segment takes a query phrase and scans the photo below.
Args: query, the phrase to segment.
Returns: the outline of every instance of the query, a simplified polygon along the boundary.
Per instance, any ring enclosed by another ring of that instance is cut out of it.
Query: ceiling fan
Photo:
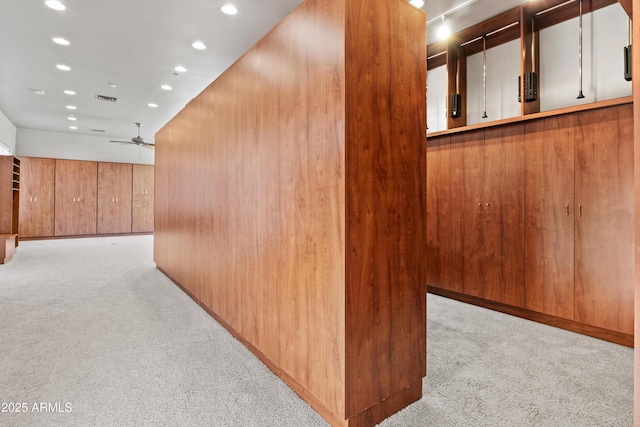
[[[146,142],[143,138],[140,137],[140,133],[141,123],[135,123],[138,129],[138,133],[136,137],[133,137],[130,141],[114,140],[110,140],[110,142],[125,144],[132,144],[151,149],[155,148],[155,144]]]

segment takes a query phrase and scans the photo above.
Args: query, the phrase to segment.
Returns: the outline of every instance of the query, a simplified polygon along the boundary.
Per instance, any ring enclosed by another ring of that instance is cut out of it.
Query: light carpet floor
[[[0,426],[327,426],[326,422],[258,360],[158,270],[152,260],[152,235],[22,242],[12,262],[0,267],[0,411],[14,409],[9,403],[26,403],[26,413],[0,412]],[[428,295],[428,371],[421,400],[384,421],[380,426],[581,426],[632,426],[633,397],[633,350],[624,347],[432,295]]]

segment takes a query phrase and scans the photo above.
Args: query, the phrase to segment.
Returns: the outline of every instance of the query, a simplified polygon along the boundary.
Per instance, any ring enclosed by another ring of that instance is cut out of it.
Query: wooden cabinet
[[[461,285],[451,284],[449,290],[461,290],[465,294],[521,307],[524,303],[524,128],[521,123],[484,130],[463,133],[451,136],[451,212],[453,235],[453,268],[447,273],[452,280],[461,280]]]
[[[451,136],[443,136],[429,139],[427,145],[427,180],[429,184],[427,188],[427,246],[427,283],[442,288],[463,293],[462,280],[459,276],[462,271],[454,268],[455,252],[453,234],[453,225],[451,207]]]
[[[133,165],[133,185],[132,208],[132,221],[131,232],[152,232],[154,228],[154,167],[150,165]]]
[[[526,124],[526,224],[525,239],[526,253],[525,272],[526,294],[525,308],[563,318],[574,319],[575,287],[574,250],[574,231],[575,209],[574,182],[574,115],[566,115],[533,121]]]
[[[97,171],[98,175],[97,181],[98,185],[97,210],[97,234],[131,233],[132,215],[132,164],[110,163],[99,162]]]
[[[585,112],[576,115],[575,156],[576,174],[575,189],[577,209],[575,259],[576,271],[575,294],[575,316],[577,321],[629,334],[633,334],[634,306],[634,218],[633,111],[632,104]]]
[[[62,160],[56,160],[55,183],[55,236],[96,234],[96,223],[97,163],[88,161]]]
[[[634,219],[633,106],[628,104],[539,118],[520,123],[444,135],[428,139],[427,163],[428,227],[428,257],[429,285],[461,296],[477,298],[469,302],[499,302],[505,306],[484,304],[489,306],[621,343],[632,343],[634,312]],[[449,226],[453,237],[449,238]]]
[[[55,159],[21,157],[21,184],[20,199],[19,232],[20,238],[31,237],[49,237],[54,235],[54,199]]]

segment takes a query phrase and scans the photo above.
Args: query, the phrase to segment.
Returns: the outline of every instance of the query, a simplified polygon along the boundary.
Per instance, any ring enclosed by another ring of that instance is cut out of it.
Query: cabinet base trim
[[[322,417],[334,427],[373,427],[390,416],[422,398],[422,379],[346,420],[336,413],[283,370],[261,351],[243,337],[223,319],[210,309],[198,298],[170,275],[162,268],[156,264],[156,268],[166,276],[177,286],[222,326],[237,340],[256,356],[261,362],[292,389],[301,398],[305,401]]]
[[[153,235],[153,232],[134,232],[132,233],[124,233],[102,234],[95,234],[73,235],[50,236],[30,237],[26,237],[20,236],[19,239],[20,241],[43,240],[67,239],[84,238],[109,237],[129,236],[148,235]]]
[[[634,344],[634,335],[619,332],[581,323],[576,321],[561,318],[497,302],[487,300],[477,297],[467,295],[429,285],[428,292],[437,295],[493,310],[563,329],[633,348]]]

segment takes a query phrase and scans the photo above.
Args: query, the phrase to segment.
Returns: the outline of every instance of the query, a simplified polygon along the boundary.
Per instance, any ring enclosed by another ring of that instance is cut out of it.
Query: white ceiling
[[[0,109],[16,127],[128,139],[136,135],[135,121],[143,123],[142,136],[148,140],[191,100],[299,4],[302,0],[173,0],[61,0],[67,7],[65,11],[56,11],[44,5],[44,0],[0,0]],[[455,32],[519,5],[527,0],[478,0],[467,7],[447,17]],[[462,0],[427,0],[424,8],[430,20],[466,1]],[[234,16],[224,15],[219,8],[226,3],[233,3],[240,12]],[[97,100],[96,94],[118,97],[116,104]],[[69,47],[53,44],[52,37],[62,37],[70,41]],[[190,46],[197,39],[207,44],[207,50],[199,51]],[[176,65],[186,66],[187,72],[174,76]],[[73,68],[68,72],[56,70],[56,64],[64,64]],[[429,28],[429,40],[435,40],[436,23]],[[172,85],[173,91],[161,90],[162,83]],[[64,95],[63,90],[75,90],[76,96]],[[76,115],[77,122],[67,121],[68,115]],[[33,90],[44,90],[46,95],[36,95]],[[158,108],[148,108],[148,103],[158,103]],[[77,110],[67,110],[66,105],[75,105]],[[89,129],[102,129],[105,133],[97,133]],[[69,130],[70,125],[78,126],[78,130]]]

